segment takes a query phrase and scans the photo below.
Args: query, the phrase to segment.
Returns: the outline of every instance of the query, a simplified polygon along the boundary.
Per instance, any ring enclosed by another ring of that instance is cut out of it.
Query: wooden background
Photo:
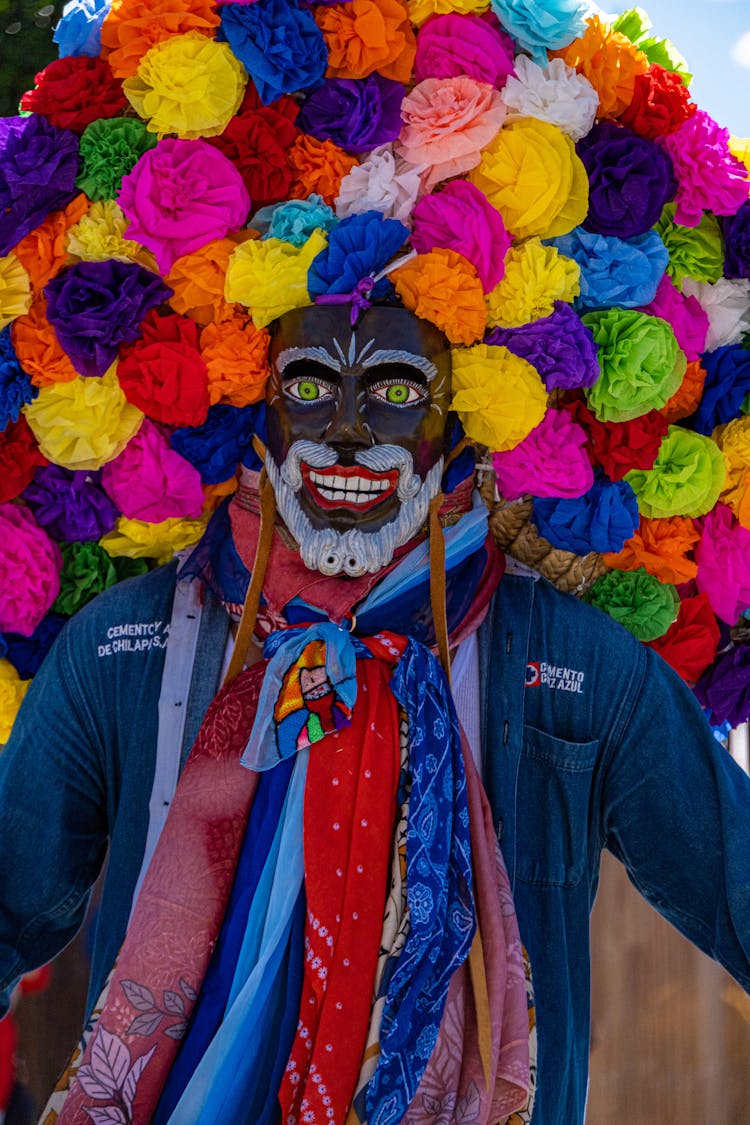
[[[594,1004],[588,1125],[750,1125],[750,999],[723,970],[692,947],[636,895],[619,865],[605,854],[600,889],[593,920]],[[22,1075],[41,1104],[65,1062],[80,1027],[87,968],[80,938],[56,962],[54,987],[46,994],[24,997],[19,1013],[22,1037]]]

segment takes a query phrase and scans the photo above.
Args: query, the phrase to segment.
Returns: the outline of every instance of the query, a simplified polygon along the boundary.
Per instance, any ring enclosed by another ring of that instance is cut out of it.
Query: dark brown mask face
[[[357,529],[373,533],[395,518],[403,502],[404,488],[399,488],[399,468],[373,451],[383,446],[402,451],[401,460],[413,473],[415,489],[442,458],[450,395],[451,358],[447,339],[432,325],[401,308],[373,308],[365,312],[356,328],[351,328],[349,304],[338,306],[314,306],[287,313],[277,322],[271,347],[271,375],[268,387],[268,451],[277,467],[283,467],[291,449],[298,460],[296,500],[314,528]],[[324,456],[311,456],[311,446],[294,447],[299,441],[325,447]]]

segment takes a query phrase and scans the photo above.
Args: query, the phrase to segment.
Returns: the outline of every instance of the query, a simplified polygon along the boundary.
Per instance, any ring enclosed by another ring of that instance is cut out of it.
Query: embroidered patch
[[[526,667],[526,671],[525,688],[539,686],[541,682],[540,666],[538,662],[529,662]]]
[[[567,691],[577,694],[582,694],[585,675],[583,671],[563,666],[554,665],[547,662],[528,662],[526,668],[525,687],[546,686],[555,690]]]

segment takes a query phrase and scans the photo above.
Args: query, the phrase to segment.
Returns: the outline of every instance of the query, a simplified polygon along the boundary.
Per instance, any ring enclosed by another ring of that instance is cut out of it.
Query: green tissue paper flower
[[[641,567],[633,571],[623,571],[613,570],[597,579],[584,596],[584,600],[601,609],[626,628],[641,641],[651,641],[664,634],[677,617],[680,601],[679,596],[674,586],[661,582]]]
[[[63,565],[60,577],[60,593],[51,607],[53,611],[67,616],[71,616],[98,594],[119,580],[111,559],[96,542],[74,542],[62,545]]]
[[[597,345],[601,376],[586,392],[589,406],[600,421],[619,422],[632,420],[664,405],[680,386],[686,370],[686,358],[678,344],[671,326],[665,320],[631,309],[614,307],[585,314],[582,319],[592,332]]]
[[[122,556],[110,559],[115,569],[118,582],[130,578],[143,575],[148,572],[149,568],[147,560],[143,558],[132,558],[128,556]]]
[[[624,476],[636,493],[640,514],[649,518],[659,518],[679,515],[696,518],[710,511],[718,499],[724,483],[726,469],[723,454],[711,438],[673,425],[662,442],[655,463],[650,470],[633,469]]]
[[[681,289],[683,279],[687,277],[700,282],[714,283],[723,276],[724,248],[719,222],[713,214],[704,211],[698,227],[687,227],[674,223],[675,203],[665,205],[661,216],[654,228],[660,236],[669,254],[669,261],[666,272],[672,279],[677,288]]]
[[[80,166],[75,185],[88,196],[91,201],[114,200],[120,188],[123,176],[129,173],[144,153],[155,146],[157,142],[156,135],[149,133],[143,121],[131,118],[96,119],[84,131],[81,137],[79,150]]]
[[[656,64],[667,70],[681,74],[684,83],[689,86],[693,77],[688,68],[688,63],[669,39],[655,37],[648,34],[652,27],[652,21],[643,9],[636,7],[622,13],[613,23],[613,29],[620,32],[645,54],[650,64]]]

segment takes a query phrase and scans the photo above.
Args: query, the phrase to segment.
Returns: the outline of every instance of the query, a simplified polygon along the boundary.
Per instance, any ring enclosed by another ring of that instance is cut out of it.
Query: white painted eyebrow
[[[410,366],[419,370],[430,382],[437,374],[437,368],[434,363],[424,356],[401,349],[378,349],[361,359],[363,366],[367,368],[393,363]]]
[[[342,364],[339,358],[333,355],[323,345],[304,347],[293,347],[282,350],[276,360],[276,367],[280,374],[293,362],[306,359],[319,363],[338,373],[342,371]]]
[[[377,366],[394,363],[413,367],[424,375],[428,381],[432,381],[438,373],[435,364],[425,356],[410,352],[403,349],[377,349],[367,354],[367,345],[354,360],[367,369]],[[321,364],[340,374],[346,365],[343,359],[343,352],[338,356],[332,354],[322,344],[313,346],[291,347],[281,351],[276,360],[276,368],[282,376],[287,366],[294,362],[307,359]],[[338,346],[338,342],[334,340],[334,345]]]

